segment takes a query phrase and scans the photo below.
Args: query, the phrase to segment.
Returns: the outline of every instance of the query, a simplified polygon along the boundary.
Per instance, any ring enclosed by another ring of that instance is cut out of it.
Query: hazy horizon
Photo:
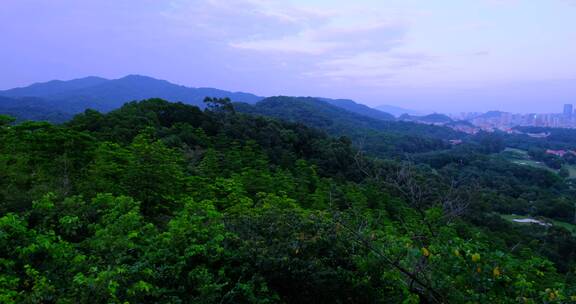
[[[191,87],[208,87],[252,93],[262,96],[283,95],[352,99],[370,106],[391,105],[417,110],[449,113],[496,110],[524,113],[558,113],[564,103],[576,103],[576,60],[571,59],[576,53],[576,0],[504,0],[438,1],[394,0],[385,2],[364,0],[353,3],[346,1],[179,0],[72,1],[6,0],[0,12],[0,33],[6,42],[0,50],[0,90],[58,79],[65,80],[93,76],[115,79],[131,74],[140,74]]]
[[[443,114],[460,114],[463,112],[471,113],[476,112],[482,112],[497,111],[510,112],[516,114],[548,114],[561,113],[563,104],[560,107],[541,112],[519,111],[505,111],[497,108],[484,110],[460,111],[461,112],[455,111],[452,112],[448,111],[440,111],[433,109],[412,108],[399,104],[392,104],[394,103],[370,105],[358,100],[354,100],[355,102],[369,106],[376,109],[379,107],[389,107],[402,108],[411,112],[414,112],[413,115],[424,115],[436,113]],[[45,81],[31,83],[8,89],[23,88],[33,85],[46,83],[52,81],[63,81],[63,82],[92,77],[101,78],[108,80],[115,80],[130,76],[139,76],[148,77],[163,81],[167,81],[175,85],[179,85],[194,88],[206,88],[204,87],[196,87],[174,82],[168,79],[162,79],[148,75],[133,74],[129,74],[115,78],[111,78],[95,75],[89,75],[84,77],[69,79],[53,79]],[[325,96],[295,95],[294,95],[289,96],[302,97],[327,97]],[[254,94],[266,98],[266,97],[281,96],[277,94],[273,95],[262,95]],[[253,94],[253,92],[239,90],[234,92],[239,92]],[[334,97],[334,99],[342,99],[344,98]],[[214,88],[217,89],[221,89],[226,90],[226,88]],[[0,87],[0,91],[5,89]]]

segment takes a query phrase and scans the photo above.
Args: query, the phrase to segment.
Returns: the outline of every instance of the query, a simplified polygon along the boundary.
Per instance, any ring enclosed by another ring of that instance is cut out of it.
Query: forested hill
[[[463,139],[466,135],[446,127],[434,126],[407,122],[377,119],[349,111],[335,106],[321,99],[308,97],[290,97],[281,96],[267,98],[253,105],[238,103],[234,107],[241,112],[279,118],[290,121],[299,122],[309,126],[322,129],[333,135],[345,135],[351,138],[364,149],[374,155],[382,156],[401,155],[405,153],[417,153],[445,149],[449,147],[448,139]]]
[[[516,227],[493,214],[499,200],[513,201],[510,189],[525,190],[528,182],[521,178],[528,171],[535,180],[543,176],[522,167],[500,167],[487,155],[469,155],[470,161],[450,163],[452,151],[427,156],[420,165],[362,157],[346,137],[333,138],[300,123],[284,122],[270,118],[237,113],[228,99],[209,99],[207,109],[155,99],[129,103],[107,114],[89,110],[63,125],[34,122],[15,123],[8,116],[0,116],[0,303],[488,303],[565,303],[576,301],[573,238],[561,228]],[[466,182],[472,177],[468,166],[485,166],[490,175],[476,183]],[[556,195],[565,195],[560,181],[549,174],[550,187]],[[534,190],[520,199],[529,200],[544,190],[533,184]],[[500,175],[518,173],[513,185]],[[449,177],[462,173],[456,182]]]
[[[374,109],[365,105],[357,103],[352,100],[346,99],[336,99],[318,98],[334,106],[344,109],[348,111],[368,117],[380,120],[395,120],[394,116],[388,113],[384,112],[380,110]]]
[[[43,99],[35,97],[29,97],[13,98],[0,96],[0,114],[8,115],[17,118],[21,121],[29,120],[34,121],[49,121],[55,123],[62,123],[70,120],[73,116],[70,112],[56,110],[59,106],[53,103]]]

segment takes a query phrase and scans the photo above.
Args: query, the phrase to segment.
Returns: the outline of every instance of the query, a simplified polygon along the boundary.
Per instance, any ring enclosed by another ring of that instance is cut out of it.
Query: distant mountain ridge
[[[253,94],[241,92],[233,92],[210,88],[192,88],[174,84],[167,81],[139,75],[130,75],[119,79],[110,80],[98,77],[89,77],[67,81],[52,81],[34,84],[27,87],[0,91],[0,96],[17,98],[22,97],[35,97],[55,102],[59,110],[71,113],[77,113],[89,108],[101,111],[109,111],[120,107],[126,102],[151,98],[160,98],[173,101],[178,101],[202,107],[204,98],[208,96],[221,98],[228,97],[233,100],[250,103],[254,103],[264,98]]]
[[[129,75],[122,78],[111,80],[93,76],[66,81],[56,80],[35,84],[25,87],[0,91],[0,96],[11,98],[11,102],[5,101],[0,101],[0,110],[13,115],[19,113],[17,100],[22,100],[22,108],[20,112],[26,112],[30,106],[30,100],[23,100],[27,98],[34,98],[34,104],[37,114],[32,117],[70,117],[89,108],[105,112],[121,107],[125,102],[155,98],[159,98],[175,102],[182,102],[204,108],[204,97],[229,98],[235,102],[254,104],[264,99],[264,97],[242,92],[233,92],[211,88],[195,88],[174,84],[167,81],[140,75]],[[338,99],[318,98],[330,104],[353,113],[380,120],[395,120],[394,116],[347,99]],[[20,119],[30,119],[29,115],[22,113]],[[55,122],[61,122],[60,118]],[[42,115],[42,111],[47,112]]]
[[[391,105],[381,105],[374,107],[374,108],[380,111],[388,113],[393,115],[396,117],[398,117],[404,114],[412,115],[416,116],[417,115],[422,115],[427,114],[419,111],[413,110]]]
[[[12,97],[42,97],[46,98],[57,95],[63,92],[91,87],[109,81],[108,79],[92,76],[83,78],[70,80],[69,81],[55,80],[40,83],[36,83],[29,86],[16,88],[3,91],[0,91],[0,95]]]
[[[507,114],[507,112],[493,110],[482,114],[474,118],[483,118],[488,119],[495,118],[499,118],[505,114]]]
[[[456,137],[461,135],[448,128],[437,126],[433,126],[406,121],[386,120],[378,119],[359,114],[334,105],[326,100],[312,97],[300,97],[277,96],[273,97],[269,97],[255,104],[251,105],[244,103],[236,103],[235,108],[240,112],[274,117],[290,121],[303,123],[310,126],[323,129],[335,134],[342,134],[351,133],[357,130],[369,130],[390,132],[400,134],[407,134],[414,135],[427,133],[425,136],[440,139],[445,139],[451,136]]]

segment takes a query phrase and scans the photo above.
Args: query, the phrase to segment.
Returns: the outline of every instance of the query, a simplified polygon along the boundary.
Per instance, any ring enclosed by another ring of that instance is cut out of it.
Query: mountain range
[[[39,83],[26,87],[0,91],[0,96],[21,100],[28,97],[36,97],[36,107],[48,107],[55,111],[67,114],[75,114],[89,108],[105,112],[118,108],[126,102],[151,98],[162,98],[167,100],[178,101],[202,107],[204,97],[228,97],[233,100],[252,103],[259,101],[262,97],[247,93],[239,92],[232,92],[210,88],[193,88],[177,85],[166,81],[138,75],[130,75],[122,78],[110,80],[98,77],[89,77],[67,81],[56,80],[43,83]],[[17,101],[12,101],[11,104],[17,104]],[[3,102],[0,107],[4,106]]]
[[[252,94],[241,92],[233,92],[211,88],[195,88],[174,84],[167,81],[139,75],[130,75],[119,79],[107,79],[93,76],[67,81],[54,80],[42,83],[38,83],[25,87],[0,91],[0,113],[10,114],[21,120],[46,120],[54,122],[62,122],[87,109],[92,109],[105,112],[118,108],[127,102],[152,98],[159,98],[172,101],[178,101],[204,108],[204,97],[229,98],[235,102],[254,104],[266,98]],[[390,114],[355,102],[351,100],[341,99],[315,98],[318,102],[322,101],[330,105],[353,113],[380,120],[395,120],[394,116]]]
[[[367,106],[348,99],[333,99],[318,97],[294,97],[284,96],[264,97],[242,92],[233,92],[210,88],[192,88],[179,85],[145,76],[131,75],[122,78],[110,80],[98,77],[89,77],[67,81],[52,81],[34,84],[26,87],[0,91],[0,114],[7,114],[21,121],[25,120],[48,121],[56,123],[63,123],[89,108],[102,112],[114,111],[130,101],[158,98],[174,102],[179,102],[204,108],[205,97],[221,98],[228,97],[233,103],[236,110],[243,113],[277,118],[314,127],[334,136],[345,136],[353,140],[366,151],[375,155],[400,155],[406,152],[425,152],[444,148],[448,139],[461,138],[462,134],[447,127],[430,125],[446,118],[438,114],[420,117],[406,114],[398,118],[391,114]]]

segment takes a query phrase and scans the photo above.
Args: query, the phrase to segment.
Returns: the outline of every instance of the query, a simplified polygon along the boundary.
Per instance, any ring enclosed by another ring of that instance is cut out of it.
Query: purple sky
[[[0,90],[55,79],[67,80],[91,75],[117,79],[128,74],[142,74],[193,87],[201,86],[250,92],[262,95],[305,95],[353,99],[369,105],[389,104],[414,109],[446,112],[498,110],[521,112],[559,112],[563,103],[576,103],[576,0],[357,0],[353,1],[327,0],[57,0],[3,0],[0,9]]]

